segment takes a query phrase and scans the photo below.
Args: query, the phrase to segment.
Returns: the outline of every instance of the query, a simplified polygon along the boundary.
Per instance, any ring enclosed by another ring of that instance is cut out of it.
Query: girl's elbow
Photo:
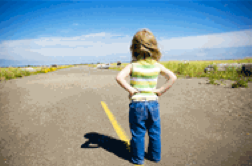
[[[121,79],[118,75],[116,78],[117,83],[118,81],[119,83]]]
[[[176,81],[177,79],[177,77],[175,76],[171,78],[171,80]]]

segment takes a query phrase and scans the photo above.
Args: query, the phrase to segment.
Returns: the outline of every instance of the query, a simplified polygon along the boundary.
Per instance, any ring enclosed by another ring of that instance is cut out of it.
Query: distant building
[[[56,64],[52,64],[54,65],[51,65],[51,67],[56,67],[57,69],[57,65]]]
[[[121,65],[121,61],[118,61],[117,63],[117,67],[120,67]]]

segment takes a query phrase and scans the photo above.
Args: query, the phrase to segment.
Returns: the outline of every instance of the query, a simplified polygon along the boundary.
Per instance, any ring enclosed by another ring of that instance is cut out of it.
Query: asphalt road
[[[101,101],[105,102],[126,134],[130,139],[131,135],[129,128],[128,117],[129,106],[128,93],[116,83],[115,78],[118,71],[94,69],[83,66],[65,69],[49,73],[30,76],[0,83],[0,166],[88,166],[126,166],[131,165],[128,160],[129,155],[125,146],[116,133],[102,106]],[[252,97],[251,82],[248,89],[235,89],[206,84],[199,84],[203,79],[178,79],[170,90],[159,98],[161,117],[162,160],[158,163],[154,163],[146,159],[144,166],[234,166],[243,164],[252,165]],[[164,78],[160,77],[158,88],[165,82]],[[148,134],[146,133],[145,147],[147,153]]]

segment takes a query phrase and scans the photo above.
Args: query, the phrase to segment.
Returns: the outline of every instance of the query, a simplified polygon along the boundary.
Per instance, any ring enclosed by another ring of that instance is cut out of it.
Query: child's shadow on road
[[[98,148],[100,147],[108,151],[125,160],[131,161],[130,160],[130,153],[128,149],[127,148],[127,144],[123,141],[115,139],[115,138],[99,134],[100,133],[93,132],[91,132],[84,135],[85,138],[88,139],[85,143],[81,145],[81,148]]]

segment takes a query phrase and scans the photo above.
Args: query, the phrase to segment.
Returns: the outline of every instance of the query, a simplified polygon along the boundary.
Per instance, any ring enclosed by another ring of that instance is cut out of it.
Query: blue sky
[[[144,1],[57,1],[23,1],[0,1],[0,59],[19,60],[29,60],[51,62],[58,62],[85,63],[85,60],[91,63],[101,62],[130,61],[131,57],[129,49],[133,35],[141,28],[147,28],[151,30],[157,38],[160,49],[162,53],[162,60],[189,60],[228,59],[242,59],[243,57],[252,56],[252,10],[252,1],[154,1],[150,2]]]

